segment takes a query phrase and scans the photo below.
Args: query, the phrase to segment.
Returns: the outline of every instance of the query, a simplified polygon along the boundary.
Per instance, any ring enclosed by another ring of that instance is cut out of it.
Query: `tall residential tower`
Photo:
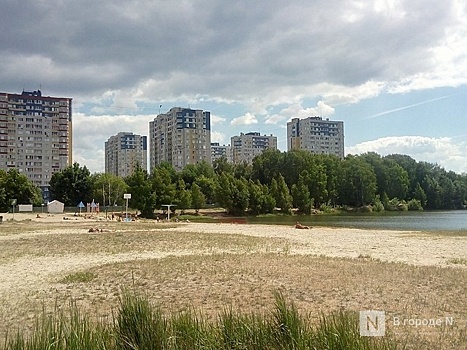
[[[225,157],[228,163],[232,163],[232,153],[231,146],[229,145],[222,145],[221,146],[219,142],[215,142],[211,143],[211,157],[212,163],[213,163],[223,157]]]
[[[159,114],[154,120],[149,123],[150,162],[150,170],[162,162],[167,162],[173,165],[176,170],[182,170],[187,164],[195,164],[201,161],[205,161],[211,164],[211,142],[210,112],[201,110],[196,110],[185,108],[175,107],[165,114]]]
[[[258,132],[250,132],[245,134],[241,133],[238,135],[231,137],[232,157],[232,161],[237,164],[244,162],[251,164],[254,157],[261,154],[265,149],[277,149],[277,137],[272,135],[262,135]]]
[[[333,154],[341,158],[344,158],[344,126],[342,121],[331,121],[328,119],[324,120],[320,117],[316,116],[317,117],[309,117],[304,119],[294,118],[289,122],[287,124],[287,142],[288,150],[302,149],[317,154]]]
[[[110,137],[105,143],[105,172],[122,177],[132,175],[138,163],[142,169],[147,170],[147,136],[136,135],[130,132],[121,132],[116,135]]]
[[[30,92],[24,91],[20,94],[8,93],[0,93],[0,169],[6,170],[14,168],[26,176],[31,181],[42,189],[43,197],[45,201],[49,200],[49,184],[52,174],[61,170],[72,164],[72,98],[66,98],[43,96],[40,90]]]

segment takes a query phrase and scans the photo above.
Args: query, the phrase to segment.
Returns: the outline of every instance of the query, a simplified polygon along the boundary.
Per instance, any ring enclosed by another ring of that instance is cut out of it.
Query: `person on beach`
[[[297,220],[295,227],[297,229],[311,229],[309,228],[311,227],[307,226],[300,224]]]

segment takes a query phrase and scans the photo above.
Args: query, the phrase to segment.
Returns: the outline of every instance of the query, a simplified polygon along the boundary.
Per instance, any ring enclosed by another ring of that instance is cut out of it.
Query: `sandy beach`
[[[384,230],[362,230],[358,229],[315,227],[308,230],[301,230],[285,225],[259,225],[220,223],[179,223],[170,227],[163,223],[153,223],[148,229],[163,229],[168,232],[202,233],[207,234],[240,235],[282,240],[282,246],[270,249],[270,253],[281,253],[333,257],[374,259],[387,262],[395,262],[421,266],[447,266],[461,268],[467,268],[465,264],[452,265],[453,259],[467,260],[467,236],[441,236],[431,233]],[[42,256],[36,252],[34,256],[26,255],[0,262],[0,296],[10,295],[13,291],[43,288],[47,285],[48,277],[78,269],[83,269],[106,264],[141,259],[158,259],[166,256],[213,253],[215,251],[208,246],[203,249],[174,249],[170,251],[160,251],[156,249],[120,252],[115,254],[103,253],[90,253],[56,254],[49,256],[45,251]],[[0,225],[0,248],[5,241],[19,242],[57,235],[90,235],[89,228],[100,227],[105,229],[110,222],[101,217],[87,219],[68,215],[50,214],[18,214],[2,214],[5,226],[13,223],[17,223],[17,231],[13,226],[8,234],[4,234]],[[125,230],[131,230],[132,223],[117,223]],[[228,249],[216,248],[215,253],[230,252]],[[25,226],[29,228],[26,232],[21,232]],[[119,231],[115,227],[108,231]]]
[[[290,244],[289,253],[294,254],[322,255],[332,257],[341,257],[356,258],[363,256],[390,262],[399,262],[415,265],[438,266],[447,266],[452,259],[467,259],[467,236],[438,235],[432,232],[427,233],[412,231],[381,230],[342,228],[313,227],[308,230],[299,230],[289,225],[232,224],[228,223],[183,223],[167,230],[182,232],[191,232],[212,234],[243,235],[267,238],[278,238],[287,240]],[[0,214],[5,222],[13,219],[22,225],[38,223],[37,229],[26,233],[19,232],[12,235],[3,235],[0,227],[0,241],[7,239],[15,239],[38,236],[46,234],[64,234],[83,233],[83,228],[97,227],[101,224],[109,224],[102,216],[86,219],[69,215],[51,214],[32,214],[14,213]],[[48,223],[58,225],[60,229],[56,228],[41,230],[41,227]],[[154,223],[154,228],[163,227],[164,223]],[[59,265],[66,269],[67,263]],[[121,223],[121,225],[131,225],[131,223]]]
[[[404,301],[400,308],[413,308],[421,293],[436,298],[430,308],[416,311],[428,316],[439,309],[440,288],[449,288],[448,301],[453,308],[460,302],[456,291],[462,295],[465,291],[467,270],[467,236],[417,232],[316,227],[306,230],[296,229],[292,226],[218,223],[157,223],[153,221],[119,222],[106,220],[102,217],[87,218],[68,215],[32,214],[16,213],[3,215],[3,221],[0,225],[0,325],[23,325],[29,327],[41,304],[56,305],[72,298],[87,306],[98,307],[100,315],[108,315],[124,285],[132,284],[150,295],[163,305],[184,306],[188,301],[209,311],[215,310],[227,301],[246,309],[252,305],[261,308],[271,299],[271,289],[284,288],[305,310],[312,306],[323,311],[340,307],[355,309],[380,305],[381,298],[365,294],[360,288],[379,278],[383,281],[387,300],[382,306],[397,309],[394,300]],[[69,277],[85,271],[90,273],[91,282],[64,282]],[[423,285],[423,281],[437,281],[434,276],[446,276],[439,283]],[[465,319],[465,306],[456,312]],[[454,287],[445,286],[447,278],[455,283]],[[103,232],[88,232],[91,227],[100,228]],[[413,294],[414,283],[422,286]],[[374,275],[357,273],[364,270],[371,271]],[[245,294],[249,294],[250,303],[245,302]],[[400,290],[395,290],[393,284],[398,284]],[[0,336],[6,331],[0,326]],[[359,277],[348,279],[349,274]],[[327,286],[327,281],[335,282]]]

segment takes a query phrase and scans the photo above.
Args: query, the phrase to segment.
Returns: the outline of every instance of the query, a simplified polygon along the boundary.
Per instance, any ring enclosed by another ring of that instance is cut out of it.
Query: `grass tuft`
[[[454,264],[467,265],[467,259],[461,258],[452,258],[447,261],[448,264]]]
[[[95,279],[97,275],[91,272],[87,271],[85,272],[78,272],[66,275],[66,276],[58,282],[66,284],[75,283],[86,283],[90,282]]]
[[[211,321],[191,309],[187,311],[165,315],[160,308],[150,304],[147,298],[125,292],[121,298],[119,307],[112,323],[93,322],[73,304],[68,315],[58,309],[51,316],[45,312],[36,321],[36,326],[31,335],[27,336],[18,331],[11,339],[6,338],[3,349],[8,350],[25,349],[32,350],[41,349],[66,350],[85,349],[89,350],[184,349],[234,349],[238,350],[257,349],[273,349],[358,350],[395,350],[396,346],[386,341],[380,341],[359,336],[357,314],[343,312],[322,316],[318,324],[313,326],[307,318],[300,315],[294,305],[288,303],[280,292],[275,293],[275,308],[270,314],[254,314],[244,315],[234,312],[232,308],[225,310],[218,316],[217,321]]]

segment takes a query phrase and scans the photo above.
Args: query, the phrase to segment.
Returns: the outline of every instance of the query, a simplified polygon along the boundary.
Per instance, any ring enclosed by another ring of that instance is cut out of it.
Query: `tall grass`
[[[301,315],[292,303],[288,303],[281,293],[275,293],[275,305],[271,313],[262,313],[240,314],[229,308],[220,313],[215,321],[209,321],[202,315],[193,310],[176,313],[164,313],[161,309],[150,304],[147,298],[130,293],[124,293],[121,298],[121,302],[110,323],[98,322],[91,322],[89,317],[82,314],[77,306],[72,304],[68,314],[58,311],[51,315],[44,312],[36,321],[36,326],[29,336],[20,332],[6,337],[2,348],[6,350],[40,350],[44,349],[57,350],[65,349],[74,350],[105,350],[186,349],[233,349],[237,350],[258,349],[300,349],[329,350],[333,349],[352,350],[394,350],[396,346],[390,344],[388,339],[382,340],[359,336],[357,314],[341,312],[321,317],[319,322],[313,325],[308,318]]]
[[[13,338],[9,339],[7,334],[3,349],[28,350],[48,349],[50,350],[81,349],[104,350],[115,344],[113,340],[112,330],[101,323],[91,323],[88,317],[82,314],[77,306],[72,303],[68,314],[58,310],[53,314],[48,316],[44,309],[42,313],[36,320],[35,326],[31,334],[27,336],[18,331]]]

